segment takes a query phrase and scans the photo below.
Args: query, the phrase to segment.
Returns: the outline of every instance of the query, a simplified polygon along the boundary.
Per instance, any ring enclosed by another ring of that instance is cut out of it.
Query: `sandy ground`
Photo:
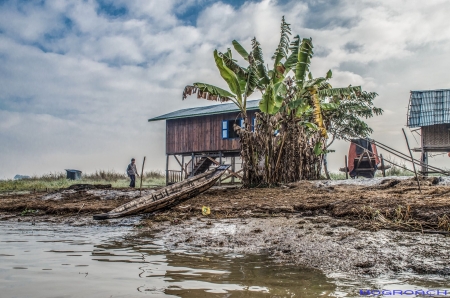
[[[136,227],[137,237],[144,231],[151,231],[163,239],[169,248],[183,248],[221,252],[230,250],[240,253],[265,253],[282,262],[300,264],[317,268],[329,273],[336,272],[373,275],[403,273],[450,275],[448,266],[450,259],[450,187],[447,182],[435,178],[421,181],[422,192],[418,191],[416,181],[406,178],[382,179],[362,181],[332,181],[300,182],[277,188],[251,189],[212,189],[169,210],[123,219],[93,221],[91,215],[108,211],[139,196],[139,191],[128,189],[69,189],[51,193],[0,196],[0,220],[33,222],[44,221],[74,225],[131,225]],[[203,216],[201,212],[202,206],[210,207],[211,215]],[[146,190],[145,195],[153,190]]]

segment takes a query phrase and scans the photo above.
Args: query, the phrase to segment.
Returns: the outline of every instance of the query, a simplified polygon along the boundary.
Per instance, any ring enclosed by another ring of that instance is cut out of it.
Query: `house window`
[[[235,119],[233,120],[223,120],[222,123],[222,139],[232,139],[237,138],[239,137],[237,133],[234,129],[234,124],[241,125],[239,126],[244,127],[244,120],[242,119]]]

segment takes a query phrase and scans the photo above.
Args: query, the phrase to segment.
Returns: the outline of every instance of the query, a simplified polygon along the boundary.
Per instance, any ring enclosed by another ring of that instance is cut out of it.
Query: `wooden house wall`
[[[166,120],[166,154],[177,154],[197,152],[230,151],[239,151],[240,149],[239,138],[229,139],[222,139],[222,120],[233,120],[237,118],[238,113],[234,113],[230,113],[211,115],[178,119]],[[254,118],[255,112],[248,112],[249,119]]]
[[[434,125],[422,127],[422,138],[424,147],[435,147],[450,146],[450,124],[440,124],[438,125]]]

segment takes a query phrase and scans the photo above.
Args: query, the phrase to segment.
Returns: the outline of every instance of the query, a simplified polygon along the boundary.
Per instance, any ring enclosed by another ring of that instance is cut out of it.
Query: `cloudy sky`
[[[184,86],[197,81],[213,83],[225,87],[215,67],[212,54],[214,49],[225,51],[235,38],[248,48],[253,35],[260,41],[268,62],[279,40],[279,24],[283,14],[291,25],[293,33],[305,37],[312,37],[316,53],[312,61],[312,72],[317,76],[325,74],[329,68],[333,71],[332,86],[361,85],[364,90],[378,92],[376,104],[385,110],[384,115],[370,121],[374,138],[403,150],[405,145],[401,131],[405,124],[410,90],[449,88],[450,51],[449,0],[376,0],[245,1],[179,0],[106,0],[4,1],[0,3],[0,178],[11,178],[16,174],[40,174],[74,168],[89,172],[99,169],[124,170],[130,157],[136,157],[139,163],[144,155],[148,158],[147,169],[164,169],[164,122],[147,122],[148,118],[179,109],[211,104],[192,97],[182,102],[181,95]],[[334,148],[338,151],[330,156],[331,170],[337,171],[349,145],[337,142]],[[431,160],[434,165],[447,165],[449,157]],[[410,135],[412,146],[417,147],[416,140]]]

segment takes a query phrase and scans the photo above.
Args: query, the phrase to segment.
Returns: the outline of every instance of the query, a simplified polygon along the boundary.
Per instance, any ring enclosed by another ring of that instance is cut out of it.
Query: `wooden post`
[[[181,158],[181,180],[185,180],[183,179],[184,175],[184,155],[182,155]]]
[[[422,127],[420,128],[421,134],[420,132],[421,140],[421,162],[422,162],[421,166],[421,170],[423,175],[428,176],[428,166],[427,168],[428,162],[428,154],[424,149],[424,132]]]
[[[195,156],[193,152],[192,154],[191,165],[191,170],[190,177],[192,177],[194,173],[194,160]]]
[[[234,174],[235,170],[235,156],[232,156],[231,159],[231,163],[232,171]],[[231,184],[234,184],[235,182],[235,178],[233,175],[231,178]]]
[[[348,166],[347,155],[345,155],[345,168],[344,166],[345,171],[346,179],[348,179],[348,173],[349,175],[348,170]]]
[[[385,172],[385,167],[384,160],[382,154],[380,154],[380,157],[382,169],[382,173],[383,177],[386,177]]]
[[[417,175],[417,173],[413,157],[412,153],[410,149],[409,143],[404,129],[402,128],[403,133],[407,144],[408,150],[410,154],[412,165],[413,163],[413,168],[415,175],[419,190],[420,194],[421,193],[421,189],[419,179]]]
[[[222,165],[222,151],[219,151],[219,165]],[[221,186],[221,181],[219,178],[218,183],[218,185]]]
[[[169,173],[168,169],[169,165],[169,154],[166,154],[166,186],[168,185],[169,181]]]
[[[423,150],[423,148],[422,147],[421,160],[422,164],[421,165],[421,171],[424,176],[428,176],[428,152]]]
[[[141,197],[142,184],[143,176],[144,168],[146,157],[144,156],[142,167],[141,171],[140,184],[140,195]]]

